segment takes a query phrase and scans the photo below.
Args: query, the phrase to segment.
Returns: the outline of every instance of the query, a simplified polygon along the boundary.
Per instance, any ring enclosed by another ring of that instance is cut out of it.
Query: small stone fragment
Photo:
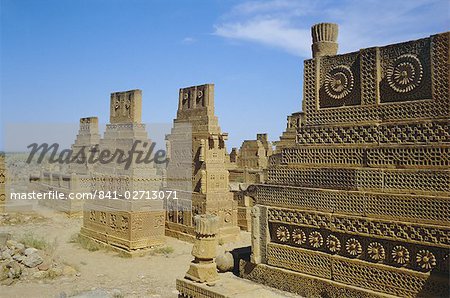
[[[22,263],[28,267],[33,268],[41,264],[43,261],[42,257],[41,257],[36,253],[29,255],[25,258],[23,259]]]
[[[27,256],[37,253],[39,251],[35,248],[31,247],[26,249],[25,248],[24,254]]]
[[[16,241],[12,240],[7,240],[6,242],[6,246],[11,249],[14,249],[16,247],[17,243]]]
[[[33,273],[32,277],[35,279],[42,279],[46,277],[47,275],[48,274],[44,271],[36,271],[38,272]]]
[[[40,271],[46,271],[50,269],[51,265],[52,264],[48,261],[45,261],[37,267]]]
[[[8,264],[9,268],[9,274],[8,274],[10,278],[19,278],[22,273],[22,269],[18,263],[16,262],[12,262]]]
[[[69,266],[64,266],[63,271],[63,275],[68,276],[74,276],[78,273],[77,272],[73,267]]]

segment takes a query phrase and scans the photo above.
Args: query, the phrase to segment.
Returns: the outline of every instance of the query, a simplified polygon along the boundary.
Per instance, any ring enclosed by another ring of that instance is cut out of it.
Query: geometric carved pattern
[[[216,292],[215,293],[214,288],[202,287],[198,284],[194,282],[190,281],[186,279],[177,279],[176,282],[176,288],[179,292],[179,297],[187,298],[196,297],[220,298],[226,298],[227,296]]]
[[[342,212],[381,218],[400,220],[408,220],[432,222],[436,224],[450,224],[450,198],[439,196],[427,196],[400,194],[370,193],[367,192],[341,191],[284,186],[266,185],[257,185],[254,194],[257,204],[282,207],[288,207],[321,211],[324,212]]]
[[[270,273],[279,268],[327,281],[329,287],[340,288],[337,284],[399,296],[448,296],[448,283],[450,240],[450,113],[449,90],[449,32],[423,39],[399,44],[371,48],[348,54],[315,57],[304,62],[303,111],[300,124],[288,131],[292,135],[296,129],[295,143],[283,143],[270,161],[265,184],[252,185],[245,192],[255,198],[256,208],[266,211],[267,219],[260,221],[259,231],[267,231],[269,238],[252,235],[261,239],[255,252],[265,250],[261,255],[262,270]],[[337,295],[321,288],[311,296]],[[293,285],[287,277],[285,281],[276,279],[282,289]],[[297,293],[311,293],[295,287]],[[310,288],[321,287],[315,280]]]
[[[377,70],[379,62],[379,52],[378,48],[362,49],[361,52],[361,63],[360,67],[361,79],[361,87],[362,105],[374,105],[377,103],[378,93],[378,74]]]
[[[430,297],[444,297],[449,286],[441,286],[447,284],[442,280],[437,280],[423,273],[410,271],[400,268],[389,267],[381,264],[368,267],[365,262],[357,259],[353,260],[344,258],[338,255],[329,255],[319,252],[310,252],[302,248],[291,247],[274,243],[268,244],[268,264],[274,266],[333,280],[346,284],[355,285],[362,288],[404,297],[415,297],[419,294],[424,293]],[[287,273],[280,275],[288,279],[291,277]],[[347,292],[343,297],[349,297]],[[311,286],[318,286],[316,283]],[[281,280],[279,284],[284,284]]]
[[[361,259],[371,263],[375,262],[394,267],[405,267],[417,271],[426,272],[432,269],[436,272],[448,272],[448,265],[446,261],[449,255],[448,249],[428,246],[414,246],[408,243],[403,243],[400,241],[392,242],[385,239],[379,239],[362,235],[351,235],[341,232],[331,231],[324,228],[318,230],[305,227],[300,228],[293,224],[282,224],[272,221],[269,225],[270,228],[282,228],[289,231],[298,230],[306,231],[309,235],[309,241],[301,243],[294,241],[282,241],[277,238],[272,237],[272,243],[281,244],[287,247],[300,247],[309,251],[323,252],[332,255],[339,255],[344,257]],[[326,236],[326,241],[322,247],[322,241]]]
[[[267,183],[318,188],[328,188],[350,190],[377,190],[387,192],[433,193],[438,192],[448,193],[450,190],[450,170],[433,171],[423,170],[405,170],[401,171],[386,169],[371,169],[363,168],[359,169],[325,168],[291,168],[284,166],[278,166],[268,169],[267,178]]]
[[[448,58],[450,53],[449,50],[449,41],[450,34],[449,33],[443,34],[436,35],[432,37],[432,51],[433,53],[432,58],[431,65],[433,76],[433,97],[435,101],[440,104],[436,108],[442,110],[443,115],[448,115],[450,111],[449,96],[449,65]]]
[[[377,125],[345,126],[315,127],[307,126],[303,126],[298,130],[297,139],[297,143],[303,145],[335,145],[372,144],[417,144],[442,143],[450,143],[450,120],[445,121],[434,121],[415,123],[404,123]]]
[[[83,218],[82,234],[89,237],[102,241],[114,246],[123,248],[127,250],[132,250],[144,248],[163,243],[164,221],[164,211],[124,211],[111,209],[107,211],[101,211],[96,209],[101,207],[89,204],[85,209]]]
[[[402,270],[388,270],[380,266],[375,266],[367,267],[364,263],[360,262],[337,258],[333,263],[333,277],[336,281],[354,285],[360,287],[403,297],[412,297],[421,296],[421,293],[428,293],[424,296],[433,297],[444,297],[448,287],[442,286],[446,283],[441,280],[440,283],[429,281],[429,276],[403,274]]]
[[[375,77],[365,77],[366,71],[362,75],[362,82],[361,91],[363,99],[362,105],[356,106],[341,106],[337,108],[329,108],[323,109],[317,108],[317,96],[323,94],[316,93],[317,84],[316,71],[317,59],[305,60],[304,65],[304,101],[305,123],[309,125],[322,124],[354,123],[358,122],[390,120],[398,120],[405,119],[405,114],[410,119],[421,119],[445,117],[449,114],[448,74],[449,34],[443,33],[429,38],[390,47],[378,48],[381,61],[379,66],[382,70],[380,91],[375,87],[376,73],[374,69],[378,63],[377,53],[368,58],[365,52],[372,49],[363,50],[352,55],[361,56],[362,64],[357,67],[363,70],[367,69],[370,74]],[[410,92],[402,93],[395,92],[388,84],[385,73],[394,60],[405,53],[412,53],[420,58],[424,73],[422,81],[417,89]],[[336,65],[342,64],[338,55],[327,59]],[[384,102],[393,102],[390,104],[373,104],[379,100],[373,95],[382,97]],[[323,72],[321,60],[320,65],[320,77]],[[372,67],[368,68],[368,60],[372,63]],[[367,99],[367,94],[371,96],[371,101]],[[433,81],[429,80],[433,73]],[[401,50],[396,49],[403,46]],[[430,59],[430,52],[433,53]]]
[[[306,273],[325,278],[331,278],[331,274],[330,270],[331,266],[330,256],[326,255],[318,258],[315,252],[306,250],[300,251],[294,251],[285,246],[272,243],[268,244],[268,264],[300,272]]]
[[[316,64],[317,64],[316,60],[312,59],[313,60],[304,60],[304,80],[303,84],[304,100],[303,98],[304,104],[305,120],[309,122],[308,115],[315,113],[316,109]]]
[[[377,266],[372,269],[362,262],[358,260],[351,260],[345,261],[337,256],[336,260],[332,260],[333,268],[332,277],[335,282],[330,282],[324,279],[293,271],[263,264],[254,265],[242,260],[240,262],[240,276],[258,283],[263,284],[285,291],[298,294],[302,297],[338,297],[369,298],[380,297],[380,291],[403,297],[447,297],[449,290],[448,280],[431,275],[403,270],[400,268],[385,268],[382,266]],[[377,282],[371,283],[366,277],[376,275]],[[353,286],[356,279],[361,279],[362,276],[365,280],[358,280],[356,283],[363,286]]]
[[[442,167],[446,168],[450,167],[450,147],[446,146],[437,147],[433,146],[408,147],[395,145],[395,146],[370,148],[338,147],[326,147],[322,146],[308,147],[304,146],[295,148],[286,148],[282,150],[281,155],[280,163],[285,164],[325,164],[350,166],[389,167],[415,168],[420,167]]]
[[[331,231],[369,236],[374,238],[401,241],[407,241],[420,244],[420,243],[438,247],[450,248],[450,227],[446,226],[433,226],[411,223],[397,222],[374,219],[369,218],[326,213],[269,208],[269,222],[292,224],[301,227],[306,227],[318,229],[327,229]]]
[[[400,167],[436,167],[450,167],[450,147],[428,147],[424,146],[418,147],[403,147],[401,148],[372,148],[366,150],[367,166],[383,166],[390,165]]]

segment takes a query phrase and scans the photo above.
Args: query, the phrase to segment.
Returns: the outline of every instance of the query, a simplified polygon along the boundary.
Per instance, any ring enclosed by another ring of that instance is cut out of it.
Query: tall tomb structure
[[[247,187],[251,184],[264,182],[268,165],[269,158],[273,153],[272,143],[269,141],[266,133],[257,134],[257,135],[255,140],[244,140],[239,150],[239,152],[235,147],[230,154],[230,161],[229,165],[230,181],[229,185],[234,197],[234,200],[238,202],[238,224],[241,229],[247,231],[251,230],[251,209],[253,206],[253,202],[252,198],[246,195]]]
[[[312,27],[312,59],[304,61],[303,113],[296,123],[288,125],[288,132],[269,165],[267,182],[253,187],[256,204],[253,210],[252,249],[251,263],[241,262],[241,273],[244,277],[308,297],[364,297],[389,295],[407,297],[448,297],[449,290],[450,206],[450,177],[449,32],[433,35],[427,38],[337,55],[337,24],[322,23]],[[295,130],[295,141],[291,136]]]
[[[110,122],[106,127],[105,133],[98,146],[99,155],[104,154],[107,150],[113,154],[119,150],[125,153],[124,158],[128,157],[133,149],[143,155],[132,154],[131,163],[119,162],[117,158],[109,162],[97,162],[92,172],[92,191],[97,196],[92,200],[87,200],[84,205],[83,218],[82,236],[106,243],[117,248],[131,253],[137,250],[164,243],[164,212],[162,199],[152,199],[152,192],[160,190],[162,179],[157,170],[154,163],[136,162],[151,151],[151,141],[148,136],[145,126],[141,121],[142,101],[142,90],[131,90],[129,91],[112,93],[110,103]]]
[[[67,199],[70,193],[79,194],[91,192],[91,175],[94,165],[89,163],[87,158],[80,158],[83,151],[86,156],[92,151],[96,151],[101,137],[98,128],[98,117],[86,117],[79,120],[79,130],[74,143],[71,147],[72,153],[72,157],[79,157],[76,161],[69,163],[68,168],[64,170],[51,169],[46,169],[42,166],[38,175],[30,174],[30,182],[28,190],[44,193],[51,191],[56,191],[59,193],[64,193]],[[82,213],[84,200],[64,199],[43,199],[38,201],[40,204],[65,213],[70,216],[78,216]]]
[[[225,166],[227,156],[225,147],[226,133],[222,133],[217,118],[214,113],[214,84],[207,84],[180,89],[177,115],[171,133],[167,138],[169,157],[166,188],[173,191],[177,191],[177,200],[169,199],[166,203],[167,218],[166,223],[166,234],[190,241],[194,240],[195,234],[193,220],[193,215],[212,214],[218,216],[218,224],[219,228],[218,237],[222,241],[233,241],[239,234],[239,228],[237,224],[237,204],[234,200],[228,185],[229,180],[228,171]]]

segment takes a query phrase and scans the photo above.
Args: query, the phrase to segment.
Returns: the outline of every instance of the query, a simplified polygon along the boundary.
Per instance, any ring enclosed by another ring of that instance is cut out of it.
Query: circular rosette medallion
[[[344,98],[352,92],[354,84],[354,78],[352,73],[349,67],[344,65],[338,65],[340,66],[333,67],[328,73],[325,78],[325,84],[324,82],[325,91],[327,95],[334,99],[339,100]]]
[[[341,248],[341,244],[339,240],[336,236],[332,235],[329,235],[326,242],[327,246],[330,251],[330,252],[335,253],[339,252]]]
[[[415,56],[411,54],[405,54],[398,57],[388,69],[386,75],[387,81],[390,87],[397,92],[402,93],[410,92],[414,89],[421,83],[423,74],[423,68],[419,59]]]
[[[394,247],[391,254],[394,262],[400,265],[404,265],[409,262],[410,258],[410,255],[408,250],[404,246],[400,246],[400,245]]]
[[[305,243],[306,241],[306,236],[304,232],[300,229],[296,228],[298,229],[294,229],[292,233],[292,239],[296,244],[300,245]]]
[[[384,260],[386,255],[384,247],[378,242],[374,242],[370,243],[367,249],[369,257],[373,260],[378,261]]]
[[[352,256],[357,256],[361,254],[362,252],[362,247],[359,241],[354,238],[350,238],[352,239],[347,240],[346,245],[346,249],[348,253]]]
[[[276,238],[281,242],[287,242],[290,238],[290,234],[288,228],[284,226],[279,226],[276,231]]]
[[[435,265],[436,267],[436,259],[433,253],[427,250],[422,250],[418,252],[416,258],[417,263],[421,268],[427,270],[431,270]]]
[[[314,231],[310,233],[308,239],[309,240],[309,244],[314,248],[318,248],[322,246],[323,244],[323,239],[322,235],[318,232],[316,231]]]

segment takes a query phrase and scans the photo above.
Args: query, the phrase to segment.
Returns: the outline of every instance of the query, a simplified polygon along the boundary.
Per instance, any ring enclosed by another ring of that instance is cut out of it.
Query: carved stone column
[[[313,41],[312,48],[313,58],[324,56],[333,56],[337,54],[338,46],[337,40],[338,32],[338,25],[331,23],[320,23],[312,26],[311,31]]]
[[[194,217],[196,237],[192,251],[192,255],[196,258],[192,262],[189,269],[186,274],[185,278],[202,283],[210,283],[218,280],[218,275],[216,267],[215,258],[217,254],[217,240],[216,236],[218,232],[218,228],[219,224],[217,216],[207,214],[203,215],[198,215]]]
[[[260,224],[260,218],[261,214],[259,206],[254,206],[251,211],[252,224],[251,237],[252,250],[251,257],[251,262],[255,264],[260,264],[261,262],[261,254],[260,247],[261,243]]]

